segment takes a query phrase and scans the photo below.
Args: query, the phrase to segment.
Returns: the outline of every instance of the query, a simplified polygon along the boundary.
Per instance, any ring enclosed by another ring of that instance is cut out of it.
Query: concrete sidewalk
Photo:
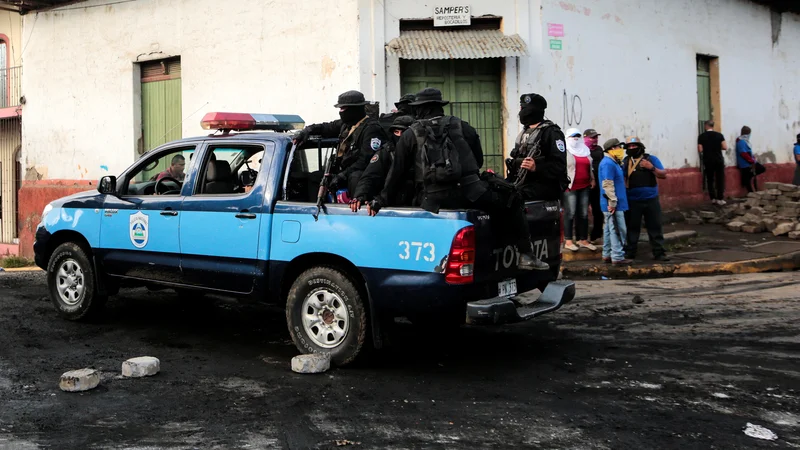
[[[665,243],[671,262],[654,262],[646,236],[640,240],[637,260],[630,266],[615,266],[602,262],[600,247],[596,253],[583,249],[578,252],[564,251],[564,262],[562,270],[564,278],[578,278],[582,277],[633,278],[753,273],[775,271],[800,270],[800,242],[783,237],[776,237],[769,234],[744,234],[730,231],[720,225],[692,225],[682,223],[669,226],[671,230],[665,234]]]

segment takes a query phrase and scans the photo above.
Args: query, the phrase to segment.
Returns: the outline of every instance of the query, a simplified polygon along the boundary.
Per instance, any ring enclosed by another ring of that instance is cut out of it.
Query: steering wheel
[[[156,181],[154,188],[156,195],[173,195],[180,194],[182,184],[178,180],[170,176],[166,176]],[[165,185],[165,182],[170,182],[175,185],[173,189],[168,189],[170,186]]]

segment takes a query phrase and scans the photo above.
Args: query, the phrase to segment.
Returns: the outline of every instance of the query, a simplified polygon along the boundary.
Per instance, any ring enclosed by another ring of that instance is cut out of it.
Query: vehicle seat
[[[215,161],[209,161],[209,164],[206,175],[206,180],[203,193],[208,194],[227,194],[234,193],[235,186],[231,179],[232,171],[229,162],[222,160]]]

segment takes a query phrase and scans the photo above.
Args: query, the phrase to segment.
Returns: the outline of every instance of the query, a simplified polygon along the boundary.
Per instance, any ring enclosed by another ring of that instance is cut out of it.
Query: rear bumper
[[[536,301],[528,305],[518,306],[512,299],[500,297],[467,303],[466,322],[473,325],[494,325],[526,321],[547,313],[555,311],[575,297],[575,285],[573,281],[551,281]]]

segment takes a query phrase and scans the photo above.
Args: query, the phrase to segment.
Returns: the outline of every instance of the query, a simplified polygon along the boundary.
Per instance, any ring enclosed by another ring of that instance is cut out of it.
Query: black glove
[[[307,128],[303,129],[293,136],[293,140],[297,146],[301,145],[308,137],[309,133]]]
[[[381,203],[378,199],[375,199],[370,202],[369,203],[370,209],[375,213],[376,213],[382,208],[382,204]]]

